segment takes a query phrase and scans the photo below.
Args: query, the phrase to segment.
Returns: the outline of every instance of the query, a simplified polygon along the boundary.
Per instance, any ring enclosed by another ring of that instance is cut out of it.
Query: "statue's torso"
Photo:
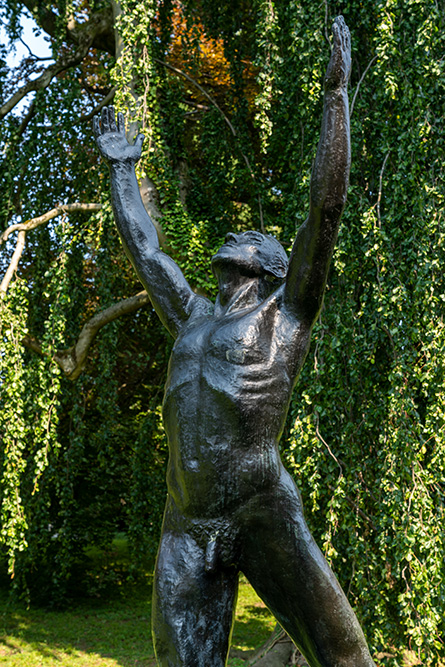
[[[179,509],[193,516],[205,510],[210,515],[220,515],[251,495],[275,483],[282,470],[278,449],[278,441],[282,431],[294,382],[306,353],[310,333],[282,314],[276,299],[271,298],[256,308],[233,312],[217,318],[211,313],[191,318],[174,345],[170,361],[163,408],[164,422],[169,441],[170,453],[168,477],[169,491]]]

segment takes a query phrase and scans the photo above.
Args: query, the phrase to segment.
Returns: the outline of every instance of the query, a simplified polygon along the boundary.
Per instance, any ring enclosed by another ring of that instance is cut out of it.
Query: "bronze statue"
[[[193,292],[175,262],[160,250],[156,231],[142,204],[133,166],[141,156],[142,134],[130,146],[126,139],[124,117],[111,108],[103,110],[101,125],[94,119],[98,148],[110,167],[114,214],[123,245],[161,320],[176,340],[171,356],[162,412],[170,448],[167,480],[168,495],[156,567],[153,606],[153,630],[157,658],[161,667],[220,667],[226,663],[235,608],[239,571],[243,572],[313,667],[369,667],[373,664],[361,629],[345,595],[306,526],[300,492],[280,461],[278,447],[292,392],[308,350],[312,328],[320,310],[329,266],[346,197],[350,165],[349,115],[347,89],[351,63],[349,30],[341,16],[333,24],[334,44],[326,76],[321,136],[312,175],[309,216],[297,233],[289,261],[277,240],[254,231],[230,235],[211,261],[220,292],[215,304]]]

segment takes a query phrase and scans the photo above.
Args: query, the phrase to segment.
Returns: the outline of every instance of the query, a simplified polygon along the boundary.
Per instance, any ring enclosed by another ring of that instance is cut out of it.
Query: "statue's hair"
[[[266,272],[282,280],[286,277],[288,269],[288,257],[282,245],[272,236],[266,236],[271,243],[275,252],[265,264],[265,268]]]
[[[278,279],[282,280],[286,277],[288,269],[288,257],[283,247],[275,237],[270,235],[265,235],[259,232],[253,231],[249,231],[242,234],[245,236],[252,239],[253,242],[258,241],[264,243],[266,240],[268,247],[268,251],[265,258],[262,263],[263,268],[266,273]]]

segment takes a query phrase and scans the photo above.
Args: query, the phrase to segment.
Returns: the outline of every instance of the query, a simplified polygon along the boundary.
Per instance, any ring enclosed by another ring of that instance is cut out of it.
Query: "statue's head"
[[[280,243],[272,236],[255,231],[249,231],[239,234],[231,233],[227,234],[225,242],[212,259],[212,268],[217,277],[222,267],[230,270],[231,266],[236,267],[241,272],[249,275],[274,279],[278,282],[284,280],[288,267],[288,257]]]

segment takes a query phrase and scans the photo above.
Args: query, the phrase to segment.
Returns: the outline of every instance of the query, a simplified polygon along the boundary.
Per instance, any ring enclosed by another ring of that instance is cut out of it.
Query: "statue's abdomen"
[[[175,345],[170,363],[163,408],[164,423],[169,441],[170,452],[169,469],[167,479],[170,493],[180,509],[194,515],[204,512],[208,515],[218,515],[231,509],[241,501],[275,483],[282,469],[277,446],[284,423],[292,386],[287,374],[284,360],[277,354],[272,355],[266,340],[259,340],[252,330],[244,326],[241,337],[237,327],[216,327],[209,322],[184,335]]]

